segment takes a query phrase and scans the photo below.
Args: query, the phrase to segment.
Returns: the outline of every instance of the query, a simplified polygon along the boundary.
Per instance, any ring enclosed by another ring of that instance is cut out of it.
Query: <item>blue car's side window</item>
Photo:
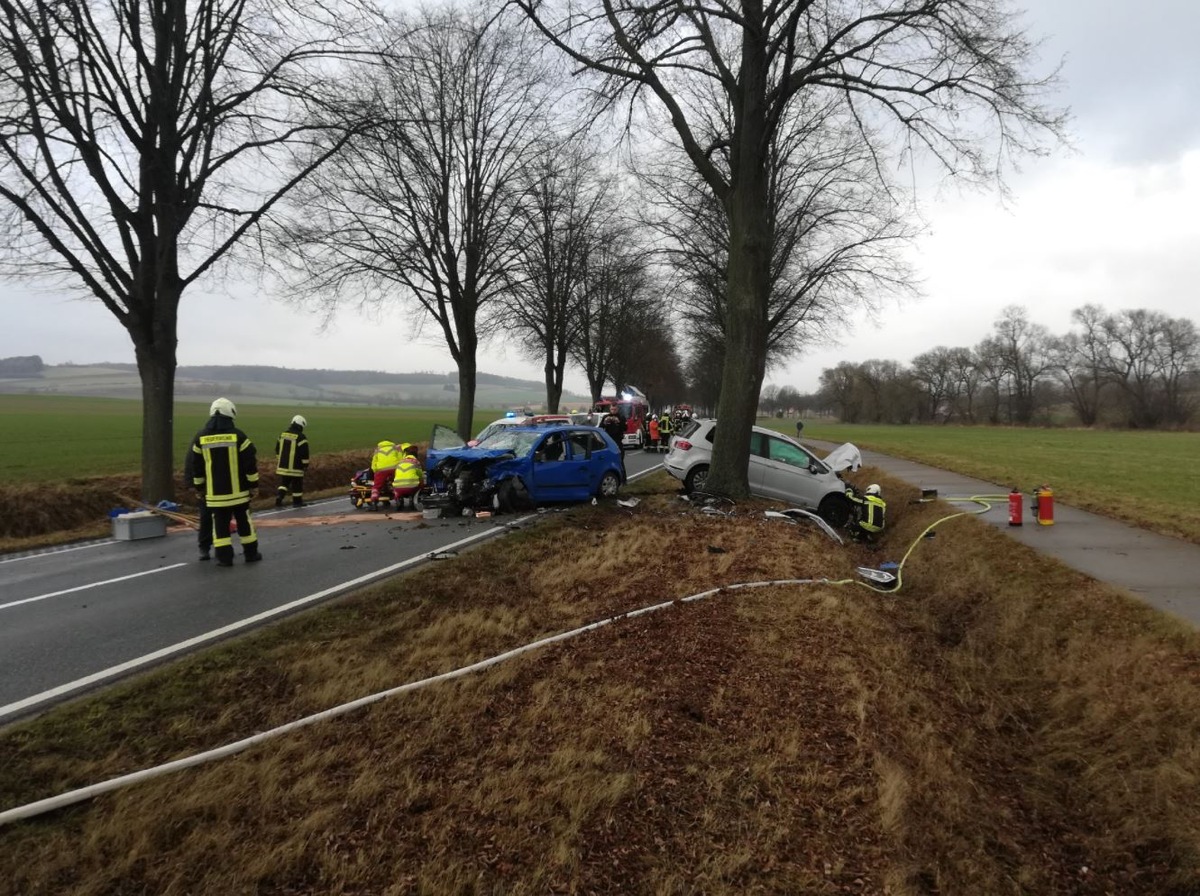
[[[546,462],[554,462],[564,460],[566,455],[565,445],[562,434],[558,433],[554,433],[547,437],[538,451],[535,459]]]
[[[584,459],[590,459],[592,448],[592,442],[591,438],[593,434],[585,432],[575,432],[570,435],[570,439],[573,459],[579,460]]]

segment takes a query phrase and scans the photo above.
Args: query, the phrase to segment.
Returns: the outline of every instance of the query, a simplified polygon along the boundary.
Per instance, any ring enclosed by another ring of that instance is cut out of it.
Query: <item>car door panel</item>
[[[579,500],[587,498],[587,457],[573,456],[570,443],[561,433],[552,433],[546,437],[532,454],[533,478],[533,497],[536,502]]]
[[[767,480],[768,466],[764,446],[764,438],[761,433],[751,432],[751,439],[748,482],[751,493],[762,497],[773,498],[778,496],[771,491],[773,484]]]
[[[808,468],[813,458],[806,452],[789,442],[773,437],[766,437],[766,457],[764,463],[764,492],[770,492],[769,496],[806,508],[816,507],[824,490]]]

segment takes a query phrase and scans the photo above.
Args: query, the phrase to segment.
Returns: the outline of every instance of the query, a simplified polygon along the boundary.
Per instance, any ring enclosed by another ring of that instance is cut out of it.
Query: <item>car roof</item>
[[[603,431],[595,427],[572,423],[557,423],[549,425],[523,424],[508,427],[509,431],[536,433],[541,434],[558,431]]]
[[[753,431],[780,437],[788,441],[796,442],[795,438],[789,435],[770,428],[760,426],[756,424],[752,427]],[[716,418],[706,417],[708,418],[692,418],[692,422],[702,425],[718,423]]]

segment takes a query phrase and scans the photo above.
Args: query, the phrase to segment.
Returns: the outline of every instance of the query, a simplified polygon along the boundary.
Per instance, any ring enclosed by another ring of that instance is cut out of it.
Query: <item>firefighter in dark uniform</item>
[[[846,494],[851,503],[852,511],[849,528],[856,540],[873,541],[885,527],[886,503],[882,498],[880,486],[876,484],[869,484],[861,496],[853,486],[847,486]]]
[[[211,543],[215,550],[217,565],[225,567],[233,566],[234,551],[230,523],[235,520],[246,563],[252,563],[262,559],[249,510],[252,494],[257,491],[259,479],[255,447],[247,436],[235,427],[236,407],[227,398],[217,398],[210,407],[210,418],[193,440],[188,459],[192,484],[201,495],[204,505],[211,517]]]
[[[621,479],[622,483],[627,481],[625,465],[625,454],[624,437],[627,427],[626,421],[617,412],[610,410],[600,421],[599,427],[605,431],[616,444],[619,451],[621,467]]]
[[[303,479],[310,460],[308,441],[304,433],[307,423],[306,418],[300,415],[295,415],[290,424],[277,440],[276,449],[277,461],[276,472],[279,480],[275,504],[281,507],[290,492],[293,507],[303,507]]]
[[[660,450],[669,450],[672,436],[674,429],[673,422],[670,414],[664,412],[659,419],[660,445]]]

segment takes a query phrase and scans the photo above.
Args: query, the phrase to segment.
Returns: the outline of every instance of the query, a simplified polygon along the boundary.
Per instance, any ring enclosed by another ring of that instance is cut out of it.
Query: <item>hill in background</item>
[[[179,366],[176,375],[176,399],[205,401],[222,394],[239,401],[276,403],[301,402],[307,405],[336,404],[391,406],[456,406],[458,399],[457,373],[397,373],[288,368],[241,366]],[[43,365],[37,355],[19,359],[0,359],[0,394],[48,394],[140,399],[142,393],[135,364],[104,363],[89,365]],[[545,385],[536,381],[479,373],[475,406],[488,408],[517,407],[543,408],[545,400]],[[566,407],[587,405],[587,396],[564,392],[563,402]]]

